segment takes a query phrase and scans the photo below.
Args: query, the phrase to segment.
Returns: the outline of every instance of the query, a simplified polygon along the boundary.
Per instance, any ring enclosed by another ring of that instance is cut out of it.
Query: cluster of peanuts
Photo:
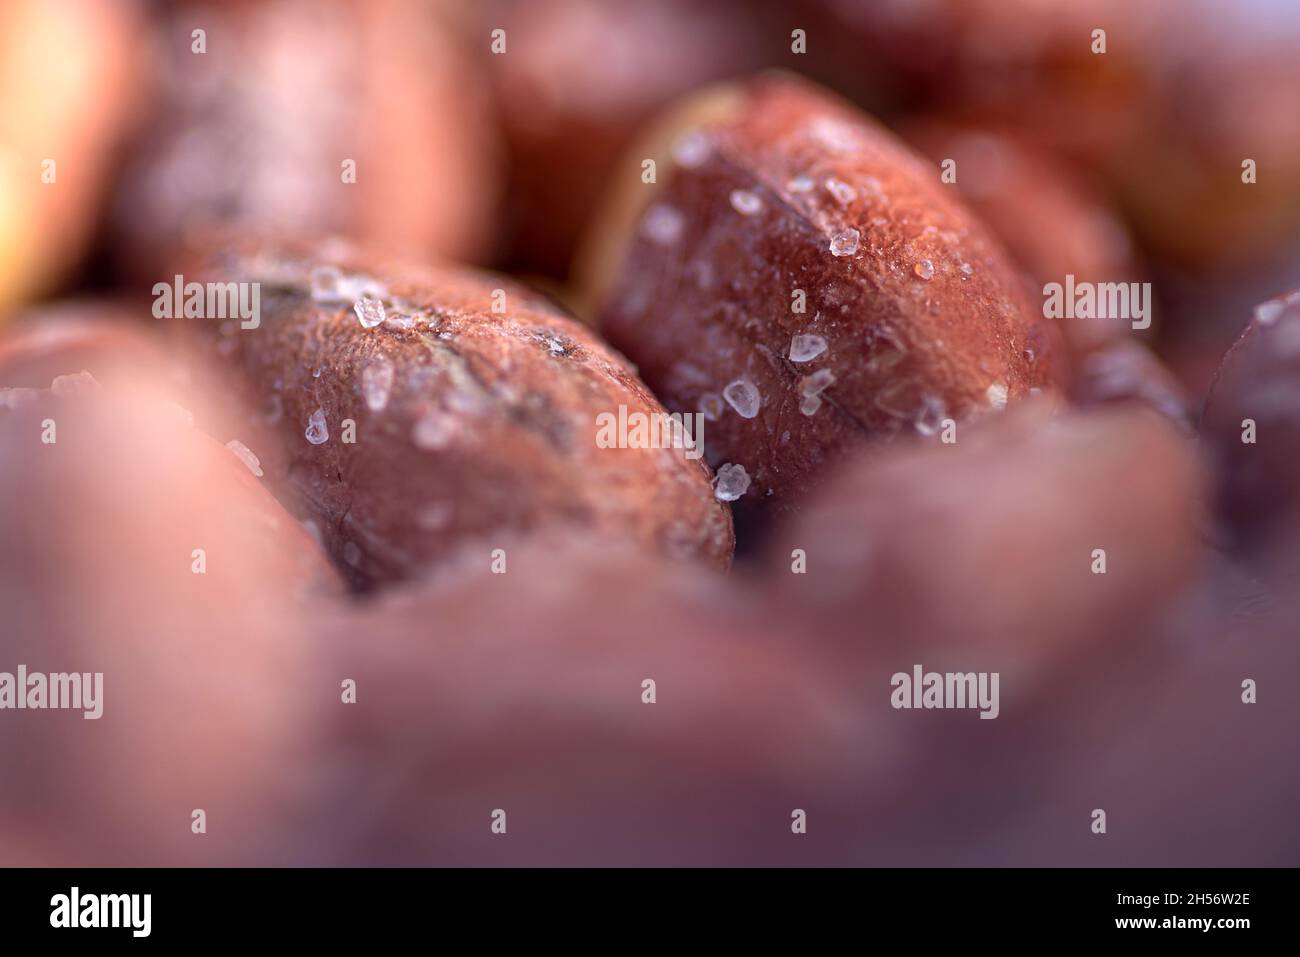
[[[0,671],[103,674],[102,715],[0,703],[0,864],[611,865],[1294,864],[1300,605],[1300,150],[1298,22],[1276,4],[1101,0],[1080,4],[994,0],[734,2],[549,0],[112,3],[11,1],[0,16]],[[1068,281],[1156,285],[1155,322],[1049,316],[1039,290]],[[893,679],[914,670],[999,675],[996,712],[898,707]],[[599,422],[674,418],[696,428],[682,443],[598,442]]]

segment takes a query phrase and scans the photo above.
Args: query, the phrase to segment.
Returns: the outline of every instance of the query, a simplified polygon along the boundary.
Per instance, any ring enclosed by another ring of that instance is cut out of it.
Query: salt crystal
[[[728,463],[721,466],[718,470],[716,479],[715,494],[716,498],[723,501],[735,501],[745,494],[751,483],[750,478],[742,465]]]
[[[339,300],[339,285],[341,277],[339,270],[331,266],[322,266],[313,269],[310,275],[310,293],[313,299],[318,302],[330,302]]]
[[[994,382],[987,388],[986,393],[989,404],[992,408],[1000,410],[1006,407],[1008,396],[1008,388],[1006,384],[1002,382]]]
[[[673,156],[675,161],[679,166],[689,169],[696,168],[706,161],[711,151],[710,137],[699,131],[690,131],[681,136],[676,142],[673,148]]]
[[[744,418],[754,418],[758,413],[761,403],[761,397],[756,387],[749,380],[741,379],[728,384],[723,390],[723,397],[730,406],[740,415]]]
[[[309,416],[307,429],[304,434],[307,440],[314,445],[319,445],[328,441],[329,436],[325,413],[323,409],[319,408]]]
[[[685,219],[682,213],[673,207],[663,204],[656,204],[648,210],[642,223],[642,232],[652,243],[662,246],[671,245],[678,241],[684,229]]]
[[[354,274],[340,276],[337,281],[337,299],[343,301],[356,300],[366,296],[381,299],[387,295],[386,285],[370,276]]]
[[[313,519],[303,519],[301,524],[305,531],[316,541],[318,545],[323,545],[323,537],[319,526]]]
[[[733,190],[730,194],[730,204],[739,213],[746,216],[752,216],[762,211],[763,205],[761,198],[752,192],[744,190]]]
[[[17,408],[20,404],[33,401],[37,398],[37,393],[34,389],[18,387],[19,388],[0,388],[0,408]]]
[[[855,254],[859,248],[860,234],[858,230],[850,228],[832,236],[829,246],[830,252],[837,257],[849,256]]]
[[[926,396],[922,400],[913,423],[917,432],[925,436],[932,436],[939,430],[946,415],[946,407],[940,399],[930,396]]]
[[[707,393],[700,397],[698,405],[699,412],[704,415],[706,421],[717,421],[720,417],[724,409],[723,401],[720,396],[712,393]]]
[[[99,389],[99,384],[88,371],[83,370],[75,374],[64,375],[53,378],[51,385],[51,390],[55,396],[66,397],[84,395],[91,393]]]
[[[809,394],[802,397],[800,403],[800,412],[806,416],[813,416],[820,408],[823,402],[818,394]]]
[[[812,177],[805,174],[801,174],[790,180],[787,184],[787,188],[790,192],[797,193],[802,193],[811,191],[815,186],[815,181]]]
[[[453,516],[454,510],[453,504],[449,502],[434,502],[424,506],[418,511],[416,516],[417,524],[422,528],[428,530],[436,530],[445,528]]]
[[[374,412],[382,411],[387,404],[394,377],[394,365],[385,358],[379,357],[372,361],[363,369],[361,377],[361,389],[368,408]]]
[[[436,451],[447,447],[454,438],[456,431],[456,420],[445,413],[435,410],[429,410],[416,422],[412,432],[412,439],[416,447],[424,451]]]
[[[928,281],[934,276],[934,267],[931,261],[927,260],[923,260],[914,265],[913,270],[914,274],[923,280]]]
[[[833,372],[828,369],[820,369],[810,375],[802,378],[799,384],[799,393],[804,396],[817,396],[834,383],[835,379]]]
[[[381,301],[369,295],[364,295],[354,303],[354,310],[362,326],[368,329],[375,328],[385,320],[385,309]]]
[[[798,363],[808,362],[825,352],[827,348],[827,342],[823,337],[811,334],[799,334],[792,338],[789,354],[790,361]]]
[[[1273,325],[1287,308],[1287,304],[1281,299],[1269,299],[1269,302],[1259,304],[1255,308],[1255,321],[1262,325]]]
[[[262,477],[264,473],[260,466],[260,460],[248,447],[238,440],[231,440],[225,444],[245,465],[254,476]]]
[[[823,116],[814,120],[809,124],[808,133],[822,146],[834,153],[846,153],[855,151],[857,147],[855,132],[849,125],[842,121]]]
[[[857,192],[850,184],[836,178],[832,177],[825,180],[824,185],[828,192],[842,205],[848,205],[856,198]]]

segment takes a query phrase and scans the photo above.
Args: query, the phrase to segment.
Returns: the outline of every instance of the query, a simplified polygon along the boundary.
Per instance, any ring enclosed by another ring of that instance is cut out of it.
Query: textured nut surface
[[[1013,132],[972,127],[941,119],[905,121],[899,133],[938,164],[952,159],[955,187],[974,212],[995,232],[1026,277],[1030,307],[1043,307],[1043,287],[1049,283],[1064,283],[1067,274],[1086,282],[1129,282],[1139,276],[1132,243],[1123,222],[1110,208],[1097,183]],[[1073,356],[1128,335],[1132,324],[1121,319],[1064,319],[1058,324]]]
[[[261,323],[256,329],[196,320],[184,326],[224,362],[233,380],[263,416],[249,428],[271,428],[280,438],[263,462],[270,480],[296,498],[319,525],[327,546],[363,583],[404,577],[466,539],[490,536],[553,521],[618,532],[645,546],[723,567],[730,561],[732,538],[729,512],[713,495],[708,467],[684,448],[598,447],[599,414],[660,414],[663,409],[622,358],[556,307],[505,279],[465,270],[414,267],[341,255],[323,258],[319,247],[288,245],[216,256],[198,274],[220,281],[261,281]],[[312,272],[320,267],[334,269],[356,289],[313,299]],[[366,289],[386,305],[384,321],[364,328],[355,304]],[[355,422],[355,440],[348,442],[347,420]]]
[[[811,85],[776,73],[702,94],[665,121],[647,155],[659,157],[657,188],[633,182],[589,250],[588,290],[603,333],[634,362],[659,397],[673,410],[715,409],[705,433],[710,463],[743,465],[752,482],[741,503],[789,504],[813,486],[826,463],[861,438],[937,432],[942,420],[1000,408],[1051,382],[1059,352],[1055,327],[1028,309],[1019,277],[996,241],[940,183],[937,167],[920,159],[874,122]],[[819,336],[826,348],[802,362],[794,336]]]

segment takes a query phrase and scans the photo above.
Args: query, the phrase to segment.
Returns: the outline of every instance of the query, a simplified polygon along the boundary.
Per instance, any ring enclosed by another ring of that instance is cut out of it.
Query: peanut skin
[[[625,362],[587,329],[535,294],[504,279],[454,268],[425,268],[342,256],[333,267],[386,288],[387,319],[373,328],[363,328],[353,304],[358,294],[313,300],[310,273],[327,262],[315,247],[286,245],[211,259],[195,274],[221,281],[263,281],[261,324],[255,329],[187,319],[183,327],[206,352],[215,353],[251,407],[267,411],[248,431],[270,428],[278,437],[263,461],[269,480],[319,525],[327,547],[362,585],[408,577],[467,539],[483,540],[485,555],[494,536],[555,522],[622,533],[643,546],[725,568],[733,546],[729,512],[713,495],[708,467],[685,448],[598,447],[598,416],[627,411],[655,416],[664,410]]]
[[[949,184],[1004,244],[1027,281],[1029,302],[1041,307],[1045,283],[1063,283],[1068,273],[1080,281],[1103,282],[1131,281],[1140,278],[1133,245],[1125,227],[1094,180],[1013,131],[970,126],[942,118],[906,120],[897,132],[937,164],[952,160],[955,182]],[[1063,320],[1059,327],[1073,357],[1129,335],[1131,328],[1127,321]]]
[[[1060,354],[1055,327],[1027,306],[1021,281],[999,244],[939,180],[939,168],[920,159],[873,121],[808,83],[777,73],[709,91],[683,105],[645,142],[641,154],[658,160],[657,186],[629,183],[610,218],[591,238],[587,274],[590,308],[610,342],[629,356],[669,409],[710,413],[704,446],[712,465],[741,464],[752,481],[737,507],[789,509],[816,484],[827,464],[863,439],[936,432],[942,421],[997,409],[1055,381]],[[794,335],[821,337],[826,347],[811,358],[792,356]],[[740,403],[726,400],[739,388]]]

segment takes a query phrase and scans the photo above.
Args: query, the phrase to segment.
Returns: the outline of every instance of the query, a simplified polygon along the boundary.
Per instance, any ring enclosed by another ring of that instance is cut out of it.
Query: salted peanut
[[[68,279],[84,255],[103,211],[108,175],[137,98],[138,72],[135,66],[143,38],[139,5],[132,2],[111,3],[83,0],[52,4],[31,0],[12,0],[0,8],[0,320],[14,308]]]
[[[591,236],[586,273],[590,309],[608,340],[636,363],[641,374],[671,410],[704,413],[707,458],[720,472],[719,486],[742,507],[789,508],[814,485],[828,462],[865,438],[935,434],[945,422],[999,409],[1053,382],[1061,354],[1054,326],[1027,304],[1019,277],[1000,246],[939,180],[939,171],[862,114],[805,82],[780,74],[767,74],[747,82],[711,89],[684,103],[651,134],[638,153],[657,163],[654,186],[632,179],[611,203],[609,219]]]
[[[10,392],[0,407],[0,598],[7,619],[1,632],[0,745],[8,767],[0,782],[0,860],[7,864],[106,865],[228,863],[273,855],[283,832],[280,802],[293,759],[298,695],[309,692],[293,679],[311,647],[297,625],[306,607],[342,595],[342,582],[311,535],[273,499],[248,458],[192,428],[166,397],[168,387],[140,369],[133,386],[103,385],[85,373],[56,379],[48,389]]]
[[[507,572],[493,575],[486,553],[469,552],[447,566],[435,581],[396,589],[344,612],[313,616],[319,695],[307,723],[318,731],[306,753],[315,764],[313,791],[298,817],[299,841],[309,864],[670,864],[767,863],[844,860],[842,833],[829,821],[830,807],[862,795],[891,751],[873,717],[888,712],[887,693],[865,699],[862,688],[837,684],[796,636],[729,581],[703,577],[619,543],[561,532],[506,545]],[[793,810],[799,807],[816,823],[792,843]],[[355,704],[342,702],[347,681],[355,690]],[[437,813],[412,813],[418,806],[437,807]]]
[[[910,144],[924,153],[941,169],[944,183],[957,191],[1003,243],[1026,278],[1030,306],[1044,306],[1049,284],[1064,284],[1068,275],[1078,282],[1105,283],[1133,282],[1140,274],[1126,227],[1109,205],[1097,184],[1047,151],[1012,132],[978,127],[942,119],[909,119],[897,131]],[[1085,317],[1061,319],[1059,325],[1073,356],[1127,336],[1133,328],[1129,316],[1105,319]]]
[[[291,244],[219,254],[189,273],[199,281],[261,285],[259,322],[190,320],[180,324],[201,347],[224,363],[235,391],[261,412],[249,429],[272,426],[280,438],[262,462],[269,480],[319,526],[328,549],[362,585],[407,577],[469,538],[482,538],[487,549],[495,536],[553,521],[619,533],[642,545],[715,566],[727,566],[732,548],[730,514],[714,494],[708,470],[689,430],[670,427],[658,402],[626,363],[586,328],[528,290],[495,276],[460,269],[424,268],[352,254],[331,245]]]
[[[473,260],[486,257],[494,241],[500,152],[494,127],[482,119],[490,107],[478,63],[465,52],[457,36],[462,16],[452,3],[392,0],[369,4],[358,0],[282,0],[228,3],[203,0],[170,8],[160,19],[155,38],[152,111],[126,165],[115,214],[116,253],[134,277],[151,282],[169,277],[178,244],[219,225],[255,232],[291,230],[346,234],[421,256]]]
[[[1218,465],[1218,507],[1227,541],[1236,551],[1259,557],[1287,550],[1297,552],[1294,539],[1300,523],[1300,499],[1296,486],[1300,476],[1300,290],[1257,305],[1251,322],[1224,358],[1211,389],[1199,428],[1213,451]]]
[[[1079,652],[1096,636],[1126,632],[1160,614],[1187,584],[1196,565],[1201,479],[1193,447],[1168,422],[1147,410],[1104,410],[1053,415],[1042,403],[1029,403],[999,419],[955,429],[952,444],[879,448],[846,465],[797,519],[773,537],[768,575],[777,602],[794,604],[834,641],[872,642],[891,652],[921,643],[935,653],[1000,666],[1015,674],[1033,673]]]
[[[703,5],[686,0],[644,3],[633,0],[506,0],[477,5],[480,29],[474,40],[484,52],[509,157],[507,259],[524,270],[562,277],[567,275],[581,231],[595,212],[608,183],[618,173],[623,152],[645,121],[669,102],[700,85],[755,68],[761,62],[761,32],[753,5],[724,0]]]
[[[1192,430],[1193,417],[1185,390],[1174,375],[1149,348],[1139,342],[1128,339],[1119,339],[1090,351],[1078,359],[1073,371],[1069,393],[1070,399],[1080,406],[1087,407],[1117,403],[1139,403],[1152,408],[1186,431]]]

